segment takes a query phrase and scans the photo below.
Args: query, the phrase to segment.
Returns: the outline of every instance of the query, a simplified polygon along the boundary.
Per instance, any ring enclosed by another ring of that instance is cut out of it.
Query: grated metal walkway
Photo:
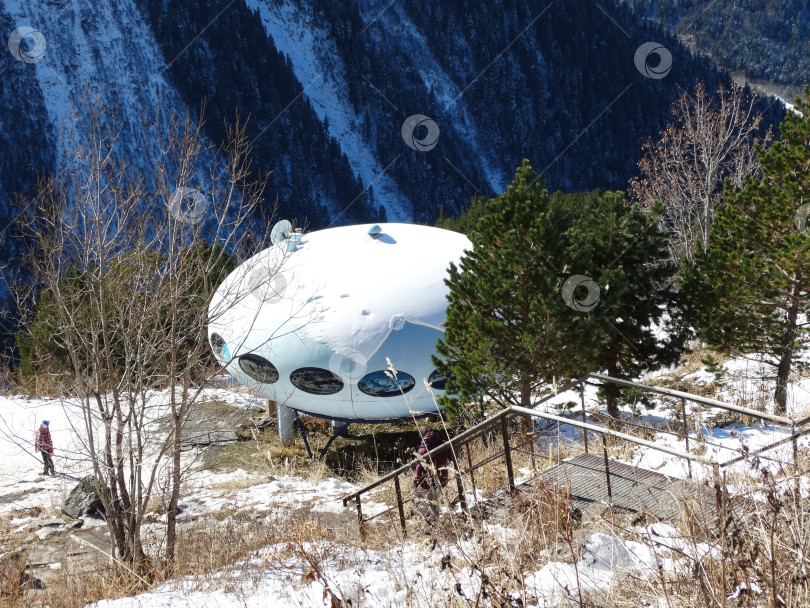
[[[607,503],[633,513],[647,513],[660,520],[676,520],[687,510],[708,517],[714,517],[716,513],[714,495],[711,489],[695,482],[669,477],[663,474],[609,460],[610,485],[612,500],[608,495],[608,488],[604,458],[591,454],[585,454],[559,464],[541,473],[538,477],[544,481],[551,481],[562,487],[570,485],[572,495],[585,516],[593,515],[595,509],[602,510]]]

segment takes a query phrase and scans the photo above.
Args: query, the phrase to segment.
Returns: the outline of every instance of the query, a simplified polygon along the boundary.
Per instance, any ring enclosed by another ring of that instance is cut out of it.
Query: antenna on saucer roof
[[[287,220],[281,220],[275,224],[271,232],[271,240],[272,244],[277,245],[287,240],[292,232],[292,224]]]

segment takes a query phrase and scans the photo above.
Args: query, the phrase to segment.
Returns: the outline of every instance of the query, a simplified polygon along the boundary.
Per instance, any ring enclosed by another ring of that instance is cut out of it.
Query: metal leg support
[[[349,427],[351,423],[346,421],[341,427],[336,430],[326,444],[320,451],[319,458],[317,459],[322,460],[329,447],[333,441],[344,433]]]
[[[351,423],[347,421],[334,432],[324,447],[319,451],[318,460],[322,460],[331,444],[335,439],[343,434],[349,427]],[[300,419],[297,411],[294,411],[294,418],[297,425],[305,446],[305,448],[310,459],[314,459],[314,456],[310,447],[304,426]]]
[[[299,429],[302,438],[304,442],[305,448],[310,459],[312,459],[313,455],[308,442],[305,429],[301,421],[297,411],[294,411],[294,417]]]

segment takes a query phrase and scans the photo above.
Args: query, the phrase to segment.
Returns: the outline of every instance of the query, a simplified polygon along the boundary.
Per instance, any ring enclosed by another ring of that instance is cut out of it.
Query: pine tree
[[[767,354],[776,371],[774,407],[776,413],[786,413],[789,378],[795,355],[809,343],[806,316],[810,311],[810,242],[804,220],[810,196],[810,89],[805,87],[804,99],[796,98],[796,113],[789,112],[780,128],[780,139],[768,149],[756,150],[763,170],[761,179],[748,178],[742,188],[726,184],[725,201],[716,218],[707,246],[685,270],[683,288],[689,295],[689,310],[694,323],[706,343],[721,352],[732,355],[759,353]]]
[[[548,194],[528,162],[524,160],[507,192],[486,202],[486,212],[468,235],[474,247],[462,259],[459,266],[451,264],[446,282],[450,289],[444,338],[437,344],[437,351],[445,360],[434,359],[437,367],[448,379],[448,394],[457,394],[458,398],[445,396],[443,404],[451,416],[463,413],[463,403],[469,403],[481,392],[501,406],[518,405],[530,408],[532,395],[556,376],[570,375],[580,371],[577,358],[570,356],[563,345],[572,341],[570,312],[560,296],[561,278],[556,262],[562,258],[565,246]]]
[[[675,296],[667,287],[677,270],[668,260],[668,235],[659,225],[661,205],[650,215],[627,203],[621,193],[596,191],[571,195],[556,193],[550,197],[525,159],[506,193],[478,204],[479,218],[469,237],[473,246],[457,266],[451,265],[446,283],[450,289],[444,338],[436,347],[443,360],[435,359],[436,366],[449,379],[443,403],[450,417],[465,413],[463,405],[481,394],[504,407],[515,405],[531,408],[534,397],[554,382],[578,377],[590,371],[603,371],[622,378],[635,378],[640,372],[676,361],[683,349],[684,331],[656,332],[654,325],[663,325],[665,316],[674,328],[680,317]],[[605,390],[609,414],[617,417],[617,387]]]
[[[657,202],[649,214],[626,201],[622,193],[595,191],[576,195],[563,195],[563,199],[577,197],[576,207],[567,206],[575,216],[566,237],[572,272],[590,277],[601,288],[598,302],[588,316],[591,352],[587,356],[593,368],[616,378],[635,379],[640,373],[672,364],[680,358],[688,334],[682,318],[678,295],[670,288],[678,269],[669,257],[669,235],[659,222],[665,207]],[[606,384],[602,390],[608,414],[614,418],[618,418],[618,399],[621,391],[616,384]]]
[[[475,227],[479,218],[486,213],[487,205],[487,201],[486,197],[478,195],[473,195],[470,200],[470,204],[468,208],[462,210],[457,217],[448,216],[444,207],[440,207],[439,214],[435,224],[437,227],[462,233],[468,235]]]

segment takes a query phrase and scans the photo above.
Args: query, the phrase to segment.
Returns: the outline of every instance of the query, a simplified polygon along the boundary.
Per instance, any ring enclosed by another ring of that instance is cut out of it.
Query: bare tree
[[[706,245],[717,203],[721,203],[724,180],[728,178],[736,185],[742,185],[745,176],[759,174],[759,166],[755,152],[755,144],[767,145],[771,139],[770,130],[763,137],[758,136],[762,116],[756,113],[757,98],[735,84],[729,90],[721,86],[714,95],[707,94],[701,83],[692,91],[684,92],[672,106],[673,122],[666,126],[657,142],[649,140],[643,145],[643,156],[639,164],[639,173],[629,184],[628,197],[647,209],[656,200],[662,201],[667,209],[664,219],[672,233],[670,248],[672,259],[680,264],[683,259],[691,260],[698,244]]]
[[[173,563],[177,542],[176,519],[182,479],[180,454],[183,426],[193,405],[199,400],[206,377],[221,372],[224,362],[213,359],[205,328],[226,310],[208,309],[212,293],[235,264],[268,245],[268,223],[254,220],[261,211],[264,181],[252,178],[244,124],[231,126],[226,145],[217,150],[202,136],[201,123],[184,116],[164,116],[159,105],[153,115],[141,115],[141,155],[133,162],[121,152],[119,119],[114,109],[89,94],[63,132],[64,162],[59,174],[41,183],[33,199],[21,201],[17,223],[29,245],[24,266],[29,274],[14,283],[12,291],[23,314],[23,328],[31,332],[46,314],[49,348],[39,348],[43,366],[60,372],[63,392],[79,401],[89,458],[111,537],[112,555],[144,571],[149,563],[141,542],[141,529],[149,500],[160,486],[160,473],[167,462],[170,473],[166,546],[167,563]],[[276,266],[264,272],[269,279],[280,269]],[[169,395],[163,402],[154,395]]]

